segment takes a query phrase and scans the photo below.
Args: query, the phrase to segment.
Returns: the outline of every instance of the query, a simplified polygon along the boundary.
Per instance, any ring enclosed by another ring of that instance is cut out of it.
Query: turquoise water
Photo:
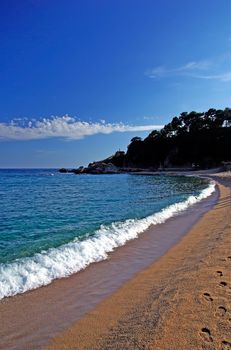
[[[1,206],[0,217],[0,297],[12,295],[49,283],[54,279],[69,275],[87,266],[89,263],[107,258],[107,253],[128,240],[134,238],[152,224],[161,223],[181,209],[175,206],[171,215],[165,209],[178,203],[186,202],[190,197],[197,198],[208,186],[208,180],[190,177],[144,176],[122,174],[118,175],[86,175],[60,174],[55,170],[0,170],[0,202]],[[194,203],[189,201],[184,207]]]

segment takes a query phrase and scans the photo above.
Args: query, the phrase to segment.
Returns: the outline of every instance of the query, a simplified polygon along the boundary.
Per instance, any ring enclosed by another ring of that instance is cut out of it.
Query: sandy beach
[[[159,349],[163,350],[182,349],[220,349],[225,350],[231,348],[231,231],[231,180],[230,173],[222,173],[211,176],[217,181],[220,194],[218,203],[201,218],[184,237],[165,254],[149,267],[138,273],[113,294],[107,298],[78,322],[54,338],[46,350],[80,349]]]
[[[231,199],[231,180],[230,173],[209,174],[208,172],[199,172],[200,176],[211,176],[217,183],[217,190],[210,196],[162,224],[151,227],[136,239],[130,241],[110,254],[109,259],[89,266],[82,271],[67,278],[54,280],[50,285],[10,298],[4,298],[0,304],[0,348],[9,350],[62,349],[230,349],[231,320],[230,305],[231,296],[230,249],[231,217],[230,213]],[[189,173],[184,175],[195,175]]]
[[[1,94],[0,131],[0,350],[231,350],[231,55],[231,0],[179,0],[115,1],[97,0],[81,1],[15,0],[1,1],[0,90]]]

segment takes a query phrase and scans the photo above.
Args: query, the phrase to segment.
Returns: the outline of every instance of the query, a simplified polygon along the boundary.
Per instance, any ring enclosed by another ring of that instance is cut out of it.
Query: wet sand
[[[218,203],[201,218],[177,244],[155,262],[137,274],[120,288],[72,326],[54,338],[46,350],[83,349],[131,349],[176,350],[201,349],[231,349],[231,184],[230,173],[213,175],[218,182],[220,194]]]

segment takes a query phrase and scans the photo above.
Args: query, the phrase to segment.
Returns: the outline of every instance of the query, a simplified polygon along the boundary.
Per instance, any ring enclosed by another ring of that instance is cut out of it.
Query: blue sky
[[[164,124],[183,111],[204,111],[211,107],[218,108],[231,107],[231,4],[230,0],[188,0],[67,0],[2,0],[0,18],[0,167],[74,167],[108,156],[118,149],[125,149],[131,138],[137,135],[144,137],[154,128]]]

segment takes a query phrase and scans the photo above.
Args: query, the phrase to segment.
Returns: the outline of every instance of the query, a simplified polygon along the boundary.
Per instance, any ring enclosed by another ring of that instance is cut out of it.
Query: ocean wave
[[[49,284],[55,279],[67,277],[87,267],[89,264],[107,259],[108,253],[112,252],[115,248],[123,245],[129,240],[134,239],[152,225],[164,223],[168,219],[176,215],[194,204],[211,195],[215,189],[215,184],[212,180],[207,187],[197,196],[190,195],[185,201],[173,204],[152,215],[142,219],[129,219],[123,222],[115,222],[108,226],[101,225],[100,229],[95,232],[95,234],[82,241],[77,238],[70,242],[57,248],[50,248],[49,250],[38,253],[31,257],[22,258],[8,264],[0,264],[0,299],[28,291]]]

